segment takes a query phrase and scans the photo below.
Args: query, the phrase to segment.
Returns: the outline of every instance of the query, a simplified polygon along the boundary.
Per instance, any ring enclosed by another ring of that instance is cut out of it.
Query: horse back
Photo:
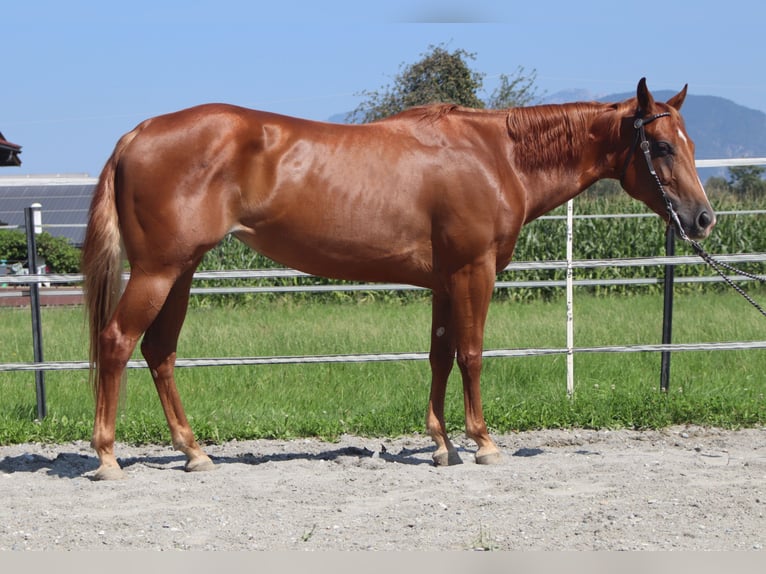
[[[394,280],[428,286],[439,248],[467,261],[496,240],[498,212],[508,208],[501,192],[502,178],[492,140],[495,128],[463,123],[444,117],[427,121],[410,114],[367,125],[344,125],[310,121],[220,104],[210,104],[147,120],[120,160],[118,170],[119,200],[126,227],[144,230],[143,236],[132,241],[134,252],[164,250],[157,238],[170,234],[183,244],[194,245],[194,258],[230,232],[264,255],[295,268],[320,275],[363,280]]]

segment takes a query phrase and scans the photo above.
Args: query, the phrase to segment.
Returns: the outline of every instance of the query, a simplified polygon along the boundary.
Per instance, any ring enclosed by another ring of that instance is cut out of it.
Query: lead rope
[[[754,300],[739,286],[734,283],[732,279],[723,272],[723,268],[750,279],[766,283],[766,277],[749,273],[724,262],[718,261],[705,251],[697,241],[690,239],[684,230],[679,217],[673,206],[653,165],[650,152],[650,145],[645,136],[644,125],[664,115],[670,115],[665,113],[652,116],[646,120],[639,118],[635,121],[634,125],[637,130],[641,149],[644,154],[650,173],[654,178],[661,193],[670,218],[682,240],[689,244],[697,254],[717,272],[725,282],[761,313],[766,318],[766,310]]]

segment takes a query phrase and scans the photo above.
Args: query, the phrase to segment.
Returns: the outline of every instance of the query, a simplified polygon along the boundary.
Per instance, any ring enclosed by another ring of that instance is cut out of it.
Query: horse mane
[[[514,160],[517,166],[524,170],[534,170],[555,165],[567,165],[577,157],[581,148],[585,145],[588,135],[588,126],[595,113],[603,111],[607,104],[591,102],[511,108],[507,113],[507,126],[508,134],[514,144]]]
[[[433,124],[448,116],[492,117],[505,119],[508,136],[513,144],[513,159],[517,167],[525,171],[535,171],[556,166],[569,166],[579,158],[582,149],[586,144],[591,130],[594,117],[610,108],[617,110],[621,107],[630,107],[634,102],[628,100],[620,103],[579,102],[498,109],[471,108],[449,103],[436,103],[412,107],[385,119],[400,119]],[[615,130],[620,127],[616,124],[605,129]]]
[[[496,114],[505,114],[506,110],[496,110],[467,107],[452,103],[434,103],[416,106],[404,110],[390,117],[391,119],[395,118],[412,119],[429,122],[435,122],[448,115],[461,114],[469,115]]]

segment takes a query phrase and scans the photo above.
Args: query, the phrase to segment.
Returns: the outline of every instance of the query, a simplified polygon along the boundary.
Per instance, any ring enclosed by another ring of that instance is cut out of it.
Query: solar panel
[[[24,178],[12,177],[6,178],[0,176],[0,222],[23,229],[25,225],[24,209],[35,203],[41,204],[43,229],[52,235],[66,238],[76,246],[80,246],[83,240],[90,202],[97,180],[93,178],[66,178],[34,177]]]

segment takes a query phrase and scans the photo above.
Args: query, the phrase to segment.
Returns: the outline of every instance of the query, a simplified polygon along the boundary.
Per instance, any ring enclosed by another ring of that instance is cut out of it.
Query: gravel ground
[[[471,441],[454,437],[464,464],[440,469],[431,464],[432,441],[423,435],[381,440],[344,435],[338,442],[261,440],[211,445],[206,449],[218,466],[215,472],[184,473],[183,456],[166,446],[116,446],[128,480],[100,483],[90,479],[98,462],[87,443],[53,445],[25,444],[0,447],[0,550],[162,550],[179,549],[210,550],[761,550],[766,542],[766,429],[728,430],[676,427],[660,431],[541,431],[495,436],[505,457],[499,466],[476,466]]]

